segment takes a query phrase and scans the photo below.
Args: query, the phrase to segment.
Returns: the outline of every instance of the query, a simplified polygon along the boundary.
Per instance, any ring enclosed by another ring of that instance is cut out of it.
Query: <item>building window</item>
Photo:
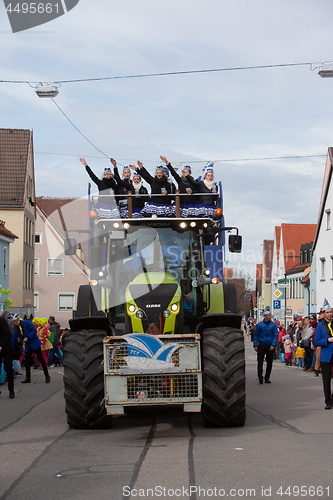
[[[331,228],[331,211],[332,210],[329,209],[325,210],[326,216],[326,230],[330,230]]]
[[[320,258],[320,280],[323,281],[325,280],[325,265],[326,259],[324,258]]]
[[[311,293],[311,304],[314,305],[316,304],[316,290],[312,290]]]
[[[63,270],[64,264],[64,260],[58,258],[54,259],[48,258],[47,261],[47,276],[63,276],[64,274]]]
[[[36,292],[34,294],[34,307],[35,311],[38,311],[39,309],[39,294],[40,293]]]
[[[42,233],[36,233],[35,236],[35,245],[41,245],[42,243]]]
[[[35,258],[34,271],[34,276],[39,276],[39,271],[40,273],[39,266],[40,260],[39,258]]]
[[[4,247],[4,251],[3,256],[4,257],[3,264],[3,276],[7,276],[8,274],[8,248],[6,247]]]
[[[58,310],[61,311],[73,311],[74,309],[74,300],[75,296],[74,293],[59,293],[58,298]]]

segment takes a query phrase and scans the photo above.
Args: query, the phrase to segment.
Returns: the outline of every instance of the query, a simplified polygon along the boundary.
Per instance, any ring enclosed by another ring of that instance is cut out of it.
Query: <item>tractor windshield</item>
[[[138,276],[144,274],[150,277],[154,274],[154,280],[158,279],[162,283],[166,278],[178,283],[182,292],[185,314],[195,315],[197,289],[192,288],[192,281],[196,279],[200,272],[200,261],[193,251],[193,244],[196,240],[196,234],[195,230],[180,231],[171,227],[154,228],[133,226],[126,230],[124,239],[116,241],[110,240],[107,253],[110,257],[112,252],[118,254],[111,258],[107,259],[108,274],[113,278],[108,302],[110,307],[125,305],[125,295],[127,287]],[[146,294],[144,285],[141,293]]]

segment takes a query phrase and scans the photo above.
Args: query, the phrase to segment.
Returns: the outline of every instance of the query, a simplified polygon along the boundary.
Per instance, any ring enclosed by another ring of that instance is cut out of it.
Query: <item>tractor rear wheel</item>
[[[64,395],[66,402],[67,421],[70,428],[91,429],[109,428],[113,417],[108,416],[104,404],[104,381],[103,354],[103,342],[106,332],[101,330],[82,330],[69,333],[66,338],[66,344],[64,348]]]
[[[215,427],[244,426],[246,416],[245,401],[245,359],[244,338],[243,334],[240,330],[229,327],[221,327],[203,330],[203,393],[202,416],[205,427]]]

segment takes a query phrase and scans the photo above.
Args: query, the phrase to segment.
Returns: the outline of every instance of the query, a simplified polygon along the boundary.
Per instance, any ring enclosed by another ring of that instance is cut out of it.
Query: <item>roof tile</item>
[[[13,129],[0,129],[0,175],[1,179],[0,188],[0,205],[11,205],[15,206],[24,204],[25,183],[28,151],[31,135],[31,130]]]

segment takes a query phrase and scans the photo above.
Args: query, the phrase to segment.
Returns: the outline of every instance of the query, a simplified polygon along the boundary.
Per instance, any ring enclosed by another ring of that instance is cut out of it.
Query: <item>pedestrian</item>
[[[276,323],[271,321],[272,315],[269,306],[267,306],[263,314],[264,320],[258,323],[255,329],[253,343],[254,349],[257,353],[257,367],[259,383],[263,385],[263,362],[266,355],[266,364],[267,362],[265,377],[265,383],[271,383],[270,379],[275,349],[278,339],[278,329]]]
[[[297,365],[300,368],[304,368],[305,358],[305,349],[298,346],[296,350],[296,354],[298,362]]]
[[[291,336],[292,334],[294,344],[298,346],[301,340],[302,332],[302,319],[301,317],[297,317],[296,322],[294,322],[294,323],[291,330]]]
[[[15,398],[14,385],[14,375],[12,366],[13,358],[13,352],[11,338],[11,333],[9,327],[5,318],[0,315],[0,367],[3,359],[4,364],[4,368],[7,374],[7,381],[8,385],[9,397],[11,399]]]
[[[331,389],[331,368],[333,365],[333,324],[332,320],[333,312],[332,308],[326,299],[325,300],[323,308],[324,316],[324,320],[317,325],[315,337],[315,347],[321,347],[320,358],[320,364],[322,373],[323,387],[325,399],[325,409],[330,410],[333,403]]]
[[[12,342],[13,344],[18,337],[25,343],[25,362],[26,378],[20,383],[31,383],[31,359],[34,352],[42,366],[45,377],[45,382],[50,383],[50,377],[48,372],[47,365],[43,357],[41,349],[41,342],[37,335],[37,331],[33,323],[29,320],[20,320],[19,314],[14,314],[10,313],[7,318],[11,321],[14,328],[14,334],[12,338]]]
[[[61,366],[63,363],[63,355],[59,347],[60,343],[61,330],[60,329],[60,324],[56,321],[54,316],[50,316],[48,320],[50,326],[50,330],[53,334],[53,338],[52,345],[53,343],[53,348],[49,349],[48,354],[48,366],[50,367],[54,355],[57,355],[59,359]]]
[[[284,341],[283,343],[284,351],[284,358],[286,366],[292,366],[293,354],[293,350],[294,346],[290,336],[289,334],[288,334],[283,337]]]
[[[53,345],[51,339],[51,332],[48,325],[48,321],[47,318],[40,318],[40,324],[41,328],[38,336],[42,343],[41,348],[42,354],[46,364],[48,363],[48,354],[49,350],[53,348]]]
[[[285,336],[286,332],[283,324],[281,324],[278,329],[279,330],[278,337],[278,342],[277,346],[278,350],[278,356],[280,359],[281,352],[283,352],[283,343],[282,338]]]
[[[312,372],[315,371],[311,368],[313,355],[313,351],[311,348],[311,340],[313,335],[314,329],[311,325],[310,319],[306,316],[303,320],[302,332],[301,336],[301,340],[299,344],[301,347],[305,349],[305,365],[303,369],[305,371]]]

